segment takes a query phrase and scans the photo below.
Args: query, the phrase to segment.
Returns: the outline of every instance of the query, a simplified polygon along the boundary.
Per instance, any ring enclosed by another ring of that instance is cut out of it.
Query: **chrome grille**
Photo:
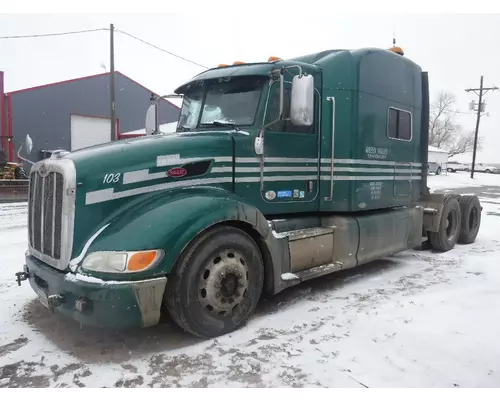
[[[28,228],[29,227],[30,246],[37,251],[55,260],[59,260],[61,256],[62,234],[62,217],[64,180],[63,175],[59,172],[50,172],[45,176],[40,175],[37,171],[31,173],[30,178]]]
[[[62,270],[66,269],[70,263],[73,247],[76,189],[76,170],[73,161],[61,157],[41,161],[32,166],[30,173],[29,200],[28,205],[29,253],[43,262],[55,268]]]

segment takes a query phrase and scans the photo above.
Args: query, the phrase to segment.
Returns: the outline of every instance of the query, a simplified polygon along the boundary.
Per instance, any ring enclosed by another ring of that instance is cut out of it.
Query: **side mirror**
[[[148,109],[146,113],[145,126],[146,135],[151,135],[156,132],[156,104],[151,104]]]
[[[293,77],[292,86],[290,108],[290,119],[293,125],[298,126],[311,126],[314,121],[314,79],[312,75],[303,75],[301,76],[297,75]]]
[[[28,134],[25,139],[25,149],[27,154],[30,154],[32,150],[33,146],[33,144],[32,140]]]

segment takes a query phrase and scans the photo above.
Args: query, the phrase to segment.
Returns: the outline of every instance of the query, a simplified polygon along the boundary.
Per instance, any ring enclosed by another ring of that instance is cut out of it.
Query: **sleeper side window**
[[[388,123],[387,121],[388,128],[387,133],[389,138],[393,139],[397,139],[407,141],[411,141],[412,135],[411,114],[406,111],[393,108],[389,108],[388,117]]]

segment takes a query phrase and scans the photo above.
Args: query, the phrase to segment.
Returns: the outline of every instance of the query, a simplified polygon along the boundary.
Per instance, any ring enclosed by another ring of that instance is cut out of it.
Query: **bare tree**
[[[429,120],[429,145],[449,151],[448,152],[450,157],[472,151],[474,143],[474,132],[464,133],[462,128],[459,124],[455,123],[457,112],[455,105],[456,99],[454,95],[446,92],[440,92],[435,102],[431,104]]]

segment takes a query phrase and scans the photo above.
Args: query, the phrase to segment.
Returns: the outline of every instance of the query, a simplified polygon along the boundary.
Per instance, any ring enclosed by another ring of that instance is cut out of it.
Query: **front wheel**
[[[194,335],[204,338],[213,338],[234,331],[246,322],[255,309],[262,291],[264,276],[264,268],[261,253],[256,243],[248,234],[234,227],[220,226],[203,234],[193,242],[181,257],[175,270],[168,279],[164,302],[172,318],[180,327]]]

